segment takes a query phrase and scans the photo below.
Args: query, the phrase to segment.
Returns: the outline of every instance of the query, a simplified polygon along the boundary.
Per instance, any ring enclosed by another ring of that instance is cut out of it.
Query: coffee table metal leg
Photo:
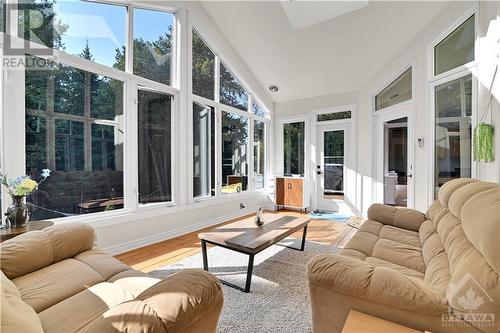
[[[208,272],[209,271],[208,266],[207,250],[207,246],[205,241],[203,240],[201,240],[202,252],[203,262],[203,266],[204,270]]]
[[[246,283],[244,292],[249,293],[250,291],[252,276],[253,272],[254,258],[254,254],[250,254],[249,257],[249,259],[247,271]]]
[[[303,236],[302,238],[301,249],[299,250],[304,251],[306,238],[307,232],[307,223],[304,227],[303,232]]]

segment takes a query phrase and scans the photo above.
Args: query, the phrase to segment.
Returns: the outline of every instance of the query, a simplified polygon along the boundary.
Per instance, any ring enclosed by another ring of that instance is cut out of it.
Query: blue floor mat
[[[315,212],[308,214],[309,218],[314,219],[329,220],[333,220],[337,222],[345,222],[353,215],[349,214],[336,213],[328,212],[313,213]]]

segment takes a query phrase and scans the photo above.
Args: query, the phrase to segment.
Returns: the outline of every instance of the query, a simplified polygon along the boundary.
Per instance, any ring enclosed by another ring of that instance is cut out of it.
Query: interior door
[[[318,126],[317,150],[318,152],[317,160],[318,162],[316,172],[317,176],[316,180],[317,188],[316,205],[317,209],[331,211],[339,211],[339,203],[343,202],[346,185],[346,151],[349,128],[349,124],[330,124]]]
[[[376,148],[376,170],[376,202],[384,203],[388,205],[413,208],[413,158],[412,133],[410,123],[411,119],[407,111],[403,110],[394,113],[390,113],[383,115],[377,117],[377,138],[375,142]]]

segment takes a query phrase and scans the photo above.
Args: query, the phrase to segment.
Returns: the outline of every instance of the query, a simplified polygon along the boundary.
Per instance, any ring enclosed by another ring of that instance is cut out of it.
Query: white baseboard
[[[241,209],[233,213],[229,214],[190,225],[178,228],[154,235],[145,237],[132,241],[104,248],[103,250],[112,255],[118,254],[149,245],[173,238],[218,224],[256,212],[256,207],[252,207],[250,208]]]

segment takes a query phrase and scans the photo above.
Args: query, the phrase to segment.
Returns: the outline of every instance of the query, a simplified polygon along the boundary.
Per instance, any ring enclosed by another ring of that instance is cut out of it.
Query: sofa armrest
[[[381,204],[372,204],[368,210],[368,219],[377,221],[387,225],[390,225],[413,231],[419,231],[420,226],[426,219],[425,214],[413,209],[405,208],[397,208],[392,206]]]
[[[134,299],[111,308],[93,321],[88,327],[87,332],[105,333],[112,332],[142,333],[153,332],[189,332],[190,328],[201,320],[203,321],[215,323],[214,327],[206,327],[206,332],[215,333],[217,321],[222,309],[223,299],[222,289],[218,280],[207,272],[200,270],[185,270],[169,276],[146,290]]]
[[[309,262],[307,274],[309,284],[333,290],[339,293],[368,300],[390,306],[432,315],[447,313],[447,303],[444,295],[430,288],[424,281],[417,278],[407,276],[398,271],[388,268],[374,266],[364,261],[351,257],[335,254],[323,254],[315,257]],[[314,302],[314,297],[312,293],[311,297]]]

